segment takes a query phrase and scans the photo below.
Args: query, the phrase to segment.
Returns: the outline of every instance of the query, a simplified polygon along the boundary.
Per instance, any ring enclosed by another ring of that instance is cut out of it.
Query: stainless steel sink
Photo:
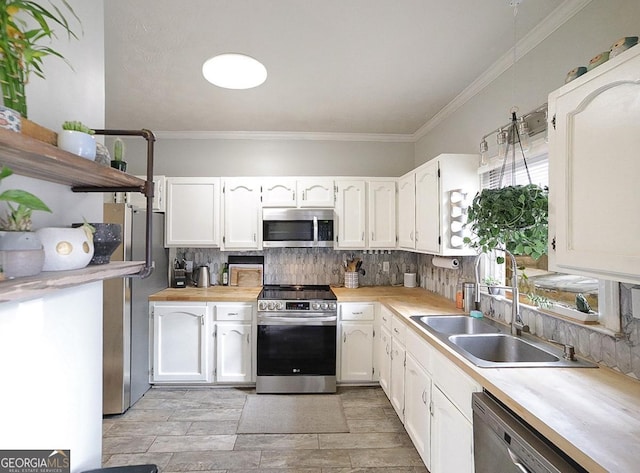
[[[560,350],[553,346],[537,341],[530,334],[525,338],[507,334],[492,323],[484,319],[477,319],[467,316],[446,316],[412,316],[411,319],[420,327],[430,333],[452,349],[477,366],[485,368],[536,367],[597,367],[597,365],[578,359],[574,361],[563,358]]]
[[[483,320],[461,315],[462,316],[416,316],[412,318],[420,324],[430,328],[437,332],[450,335],[459,334],[472,334],[495,333],[500,333],[499,329],[483,321]]]

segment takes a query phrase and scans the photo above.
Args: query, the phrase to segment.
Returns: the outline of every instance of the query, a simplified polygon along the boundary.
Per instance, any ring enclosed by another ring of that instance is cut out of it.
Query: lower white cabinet
[[[221,383],[236,382],[250,382],[252,377],[251,374],[252,363],[251,336],[252,332],[250,323],[222,322],[216,322],[216,381]]]
[[[379,337],[377,337],[376,356],[375,366],[376,364],[379,380],[379,384],[387,396],[390,397],[391,365],[391,334],[390,329],[383,325],[379,329]]]
[[[392,335],[391,342],[390,391],[390,401],[400,420],[404,423],[405,385],[405,361],[406,351],[404,346],[397,338]]]
[[[255,337],[254,325],[255,303],[171,302],[151,302],[150,307],[151,316],[152,352],[151,383],[246,383],[254,380],[253,368],[255,364]]]
[[[474,473],[473,450],[473,431],[472,424],[453,404],[436,385],[433,389],[433,413],[431,429],[431,460],[429,468],[431,473]]]
[[[411,353],[407,351],[406,357],[405,384],[404,394],[405,398],[405,428],[415,447],[424,462],[427,469],[431,470],[430,451],[431,453],[431,414],[430,412],[432,399],[432,382],[430,374],[421,366]]]
[[[339,382],[371,382],[375,380],[374,361],[374,341],[375,305],[371,303],[340,303],[339,307],[340,313],[339,348],[340,352],[339,357],[340,369]]]
[[[152,357],[151,382],[212,382],[212,371],[209,364],[211,350],[210,325],[210,314],[206,303],[156,303],[150,305],[151,317],[153,328],[151,332],[153,337],[152,344]]]

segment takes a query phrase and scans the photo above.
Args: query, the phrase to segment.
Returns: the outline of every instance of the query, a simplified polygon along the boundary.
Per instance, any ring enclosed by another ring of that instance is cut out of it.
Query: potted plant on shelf
[[[3,254],[3,272],[6,277],[17,277],[32,276],[41,272],[44,264],[44,254],[43,247],[37,235],[31,231],[32,224],[31,219],[32,211],[37,210],[51,212],[47,205],[36,196],[26,191],[17,189],[11,189],[0,193],[0,201],[6,201],[9,209],[5,217],[0,219],[0,228],[4,233],[0,239],[0,250]],[[12,170],[3,166],[0,172],[0,181],[14,173]],[[17,204],[15,208],[11,203]]]
[[[483,281],[486,286],[489,293],[489,294],[496,295],[502,295],[503,293],[503,289],[495,286],[501,286],[501,281],[491,276],[486,276]]]
[[[95,131],[79,121],[65,121],[62,125],[62,131],[58,134],[57,141],[58,147],[64,150],[90,160],[94,160],[96,156],[96,142],[93,136]]]
[[[54,27],[59,27],[67,33],[68,37],[78,39],[71,27],[63,12],[69,12],[80,24],[80,20],[66,0],[60,0],[61,6],[57,6],[53,0],[49,1],[53,8],[47,9],[39,2],[28,0],[0,0],[0,55],[2,59],[0,63],[0,85],[2,89],[4,105],[18,112],[23,118],[27,118],[27,109],[25,87],[31,73],[44,79],[44,73],[42,68],[44,58],[48,56],[55,56],[66,61],[61,53],[48,46],[40,44],[42,40],[50,40],[55,37]]]
[[[111,162],[111,167],[117,169],[121,171],[126,172],[127,164],[123,159],[124,155],[124,142],[120,138],[116,138],[114,142],[114,158]]]

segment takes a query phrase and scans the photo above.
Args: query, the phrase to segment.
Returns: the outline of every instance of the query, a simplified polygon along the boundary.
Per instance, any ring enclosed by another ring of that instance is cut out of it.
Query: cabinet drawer
[[[406,325],[397,318],[399,317],[392,317],[392,337],[400,343],[404,345],[406,337]]]
[[[406,349],[413,357],[428,373],[432,373],[432,365],[434,348],[431,345],[412,330],[407,330],[406,335]]]
[[[216,304],[215,315],[217,321],[251,321],[253,316],[253,306],[250,304],[238,305],[240,304]]]
[[[392,329],[392,321],[393,315],[391,311],[386,307],[382,304],[380,307],[380,324],[390,330]]]
[[[482,390],[481,386],[465,373],[442,355],[433,350],[433,381],[441,390],[446,396],[469,421],[472,421],[472,407],[471,394]]]
[[[373,321],[375,316],[374,305],[369,303],[365,304],[359,304],[356,303],[352,304],[341,304],[341,320],[369,320]]]

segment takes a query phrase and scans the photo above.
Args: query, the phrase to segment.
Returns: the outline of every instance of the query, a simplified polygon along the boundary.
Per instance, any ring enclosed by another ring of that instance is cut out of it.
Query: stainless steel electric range
[[[336,393],[337,298],[329,286],[307,285],[302,286],[288,285],[265,285],[258,298],[257,327],[257,372],[256,393]]]

